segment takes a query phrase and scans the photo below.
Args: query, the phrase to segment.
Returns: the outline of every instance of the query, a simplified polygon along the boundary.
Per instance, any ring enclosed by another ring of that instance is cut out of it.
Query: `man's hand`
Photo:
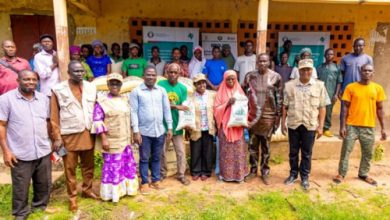
[[[345,139],[347,135],[347,131],[345,126],[344,126],[340,127],[340,129],[339,134],[342,139]]]
[[[342,98],[342,94],[343,96],[342,92],[340,92],[336,95],[338,95],[338,98],[341,102]]]
[[[5,153],[4,151],[3,159],[6,166],[13,168],[18,162],[14,154],[10,151],[6,151]]]
[[[59,139],[55,140],[52,146],[52,150],[54,151],[58,151],[63,144],[62,139]]]
[[[109,143],[107,139],[108,138],[102,138],[102,147],[104,151],[109,151],[110,147],[109,149]]]
[[[274,131],[275,133],[277,129],[278,129],[280,125],[280,117],[276,117],[275,123],[274,126]]]
[[[185,111],[189,111],[189,108],[187,106],[181,105],[177,105],[176,108],[178,110]]]
[[[228,106],[233,105],[235,103],[236,99],[233,97],[231,97],[228,102]]]
[[[142,143],[142,137],[140,133],[138,132],[139,133],[134,133],[134,137],[133,135],[134,139],[134,142],[139,145],[143,144]]]
[[[338,98],[336,94],[332,97],[331,103],[332,101],[332,104],[335,104]],[[340,100],[341,100],[341,99],[340,98]]]
[[[379,140],[384,141],[387,139],[387,135],[384,129],[382,129],[381,132],[381,139]]]
[[[282,133],[285,137],[287,134],[287,127],[285,123],[282,123],[281,127],[282,125],[281,129],[282,127]]]
[[[168,129],[166,138],[167,140],[171,140],[173,135],[172,130],[173,129]]]
[[[317,139],[319,139],[323,134],[323,126],[319,126],[316,131],[317,135]]]

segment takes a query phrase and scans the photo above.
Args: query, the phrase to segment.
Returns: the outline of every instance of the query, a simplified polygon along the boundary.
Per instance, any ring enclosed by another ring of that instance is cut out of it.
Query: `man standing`
[[[316,133],[318,139],[323,133],[323,127],[326,111],[326,107],[330,102],[323,82],[318,80],[312,79],[313,64],[313,60],[309,59],[303,59],[298,63],[299,75],[298,79],[292,80],[285,84],[284,93],[282,120],[282,133],[286,135],[288,126],[290,170],[290,176],[283,182],[287,185],[293,184],[296,180],[299,172],[301,177],[301,184],[304,190],[309,189],[309,175],[311,168],[311,164],[312,148],[314,144]],[[301,161],[299,165],[299,152],[301,149]],[[286,117],[287,119],[287,128],[286,125]]]
[[[225,63],[227,67],[227,69],[234,69],[235,59],[231,52],[231,46],[228,44],[223,44],[222,47],[222,59]]]
[[[247,40],[244,47],[245,49],[244,55],[238,57],[235,63],[234,68],[238,73],[238,76],[240,84],[244,84],[245,75],[249,72],[254,71],[256,68],[256,56],[253,51],[253,43],[251,40]]]
[[[40,37],[40,42],[42,46],[42,51],[36,54],[34,58],[34,64],[35,72],[39,73],[40,81],[40,91],[46,95],[51,97],[51,88],[59,82],[58,59],[56,52],[53,49],[53,40],[54,42],[52,35],[45,34]]]
[[[172,142],[176,153],[177,161],[177,179],[184,185],[189,185],[190,181],[185,177],[185,172],[187,165],[186,159],[185,148],[183,140],[183,130],[176,130],[177,124],[178,126],[179,115],[178,111],[187,111],[188,107],[181,105],[187,98],[187,89],[185,86],[178,82],[179,73],[180,69],[179,65],[174,63],[168,65],[167,72],[168,80],[161,81],[157,84],[164,88],[167,92],[170,104],[172,118],[173,124],[172,128],[173,130]],[[162,165],[162,172],[163,178],[166,177],[167,168],[166,165],[166,160],[165,156],[166,150],[170,144],[171,140],[168,139],[165,143],[161,161]]]
[[[343,77],[343,81],[341,87],[341,89],[338,95],[340,100],[342,99],[342,96],[345,89],[349,84],[355,82],[360,81],[361,67],[366,64],[370,64],[373,65],[373,58],[368,55],[364,53],[365,41],[363,38],[358,38],[354,41],[353,48],[353,52],[345,56],[341,59],[340,65],[340,69]],[[341,109],[343,108],[345,102],[341,101]],[[341,110],[340,119],[344,117],[342,110]]]
[[[292,71],[292,67],[290,65],[289,67],[288,60],[289,56],[287,52],[282,52],[280,55],[280,64],[276,65],[275,67],[275,71],[281,76],[283,84],[284,84],[290,80],[290,76]]]
[[[212,59],[207,60],[203,69],[203,73],[207,76],[207,81],[208,87],[212,89],[213,90],[217,91],[221,82],[223,81],[223,77],[225,72],[227,69],[226,63],[221,59],[221,52],[219,47],[213,47],[212,50]]]
[[[6,40],[2,42],[2,48],[5,56],[0,59],[0,95],[4,95],[3,94],[18,87],[18,83],[17,80],[19,71],[26,69],[30,70],[31,69],[27,60],[16,56],[17,49],[15,43],[10,40]]]
[[[92,192],[92,186],[94,167],[94,140],[90,132],[92,124],[92,115],[96,98],[96,90],[95,86],[88,82],[83,80],[85,70],[83,66],[79,61],[74,60],[69,63],[68,68],[69,80],[60,83],[53,87],[53,92],[51,98],[51,123],[53,130],[53,146],[55,150],[65,147],[67,153],[63,158],[67,186],[67,190],[69,197],[69,211],[75,211],[78,209],[77,204],[77,192],[76,169],[80,157],[81,170],[83,178],[82,191],[82,197],[96,199],[100,198]]]
[[[160,161],[165,139],[170,140],[172,136],[172,119],[170,110],[170,106],[167,93],[164,89],[156,85],[157,75],[155,67],[146,67],[144,74],[144,83],[133,90],[130,95],[131,116],[131,120],[135,143],[139,145],[140,158],[139,165],[139,172],[142,180],[140,190],[142,194],[149,194],[149,186],[155,189],[161,189],[159,183],[161,178],[160,173]],[[151,174],[152,176],[150,186],[148,173],[149,165],[150,161]],[[166,137],[163,122],[165,122],[168,128]]]
[[[160,51],[158,47],[157,46],[153,46],[151,49],[151,53],[152,57],[151,58],[148,62],[148,66],[154,66],[156,68],[157,74],[158,76],[162,76],[164,73],[165,61],[161,59],[160,54],[159,56]]]
[[[146,60],[141,57],[139,57],[139,49],[140,49],[139,45],[135,43],[131,43],[129,47],[130,49],[130,57],[123,62],[122,69],[122,74],[124,78],[128,76],[136,76],[142,78],[145,67],[146,69],[147,64]]]
[[[318,79],[324,82],[328,95],[331,100],[331,104],[326,106],[326,114],[324,128],[324,136],[333,137],[333,135],[330,130],[332,117],[333,106],[337,100],[337,99],[342,81],[342,76],[339,67],[334,62],[334,50],[330,48],[325,51],[325,63],[321,64],[317,68]]]
[[[249,145],[251,172],[247,179],[256,175],[259,161],[259,144],[261,147],[261,162],[260,166],[262,179],[265,185],[269,185],[269,177],[270,169],[269,165],[271,136],[276,131],[280,124],[280,120],[282,105],[282,89],[283,87],[282,80],[279,74],[269,69],[270,57],[264,53],[258,56],[257,70],[247,73],[245,81],[245,87],[249,90],[248,94],[249,104],[249,123],[251,138]]]
[[[17,80],[19,87],[1,96],[0,97],[0,145],[2,150],[5,165],[11,168],[12,186],[12,213],[16,219],[27,219],[30,212],[28,201],[30,181],[32,180],[33,186],[33,197],[31,206],[33,210],[38,209],[45,210],[49,202],[51,183],[51,160],[50,162],[51,145],[48,133],[50,112],[49,99],[45,95],[35,91],[38,81],[38,75],[30,70],[23,70],[19,72]]]
[[[181,57],[180,58],[181,60],[188,64],[190,60],[190,58],[188,56],[188,49],[186,45],[182,45],[180,48]]]
[[[121,53],[120,46],[118,43],[114,43],[111,45],[111,49],[112,53],[109,55],[111,62],[111,72],[114,73],[121,73],[122,63],[123,65],[123,59],[120,54]]]
[[[181,51],[177,48],[173,48],[172,51],[172,58],[171,62],[169,62],[165,65],[164,70],[164,76],[166,76],[167,72],[166,72],[169,65],[169,64],[174,63],[176,63],[180,68],[179,76],[184,77],[189,77],[189,75],[188,64],[184,61],[181,60]]]
[[[343,139],[343,143],[340,158],[338,174],[333,180],[337,183],[341,183],[346,175],[348,168],[348,164],[349,156],[353,149],[354,143],[358,139],[360,143],[362,153],[358,176],[362,180],[372,185],[377,185],[377,182],[367,175],[370,169],[370,163],[372,156],[373,147],[375,140],[375,118],[377,117],[381,127],[381,140],[386,140],[387,136],[385,131],[384,122],[384,117],[383,102],[386,98],[383,88],[378,84],[371,81],[375,70],[371,64],[366,64],[361,67],[360,79],[359,82],[352,83],[347,86],[343,94],[342,100],[344,101],[343,113],[343,117],[341,120],[340,135]]]

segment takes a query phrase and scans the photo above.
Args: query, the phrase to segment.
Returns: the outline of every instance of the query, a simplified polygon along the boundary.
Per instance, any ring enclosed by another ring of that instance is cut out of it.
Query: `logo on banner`
[[[223,38],[222,36],[218,36],[217,38],[220,42]]]
[[[153,38],[154,37],[154,33],[151,31],[150,30],[147,34],[147,35],[149,38]]]
[[[194,36],[193,33],[189,33],[188,36],[188,38],[193,39]]]

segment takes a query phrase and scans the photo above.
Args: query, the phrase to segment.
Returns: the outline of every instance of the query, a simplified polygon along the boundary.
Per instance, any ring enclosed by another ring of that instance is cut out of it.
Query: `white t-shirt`
[[[290,77],[290,79],[299,79],[299,71],[297,67],[294,67],[292,70]],[[311,78],[315,79],[319,78],[318,77],[317,73],[316,68],[313,68],[312,74]]]
[[[256,55],[254,54],[250,56],[243,55],[238,57],[236,61],[233,69],[239,72],[239,79],[241,85],[244,82],[245,76],[248,72],[254,71],[256,68]]]
[[[157,75],[162,76],[164,72],[164,69],[166,62],[161,59],[159,63],[156,66],[153,62],[152,63],[149,59],[147,63],[148,65],[149,66],[153,66],[155,67],[157,71]]]

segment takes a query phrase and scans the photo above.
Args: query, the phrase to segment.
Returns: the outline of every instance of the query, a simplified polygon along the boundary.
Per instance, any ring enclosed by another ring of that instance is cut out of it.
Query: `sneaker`
[[[142,195],[146,195],[150,194],[150,190],[151,192],[149,185],[150,184],[145,183],[147,184],[142,184],[140,188],[140,192]]]
[[[334,135],[331,131],[327,130],[325,130],[323,134],[324,136],[329,137],[333,137]]]
[[[284,182],[285,185],[290,185],[294,183],[297,179],[297,177],[290,175]]]
[[[162,187],[159,181],[155,181],[157,182],[153,182],[149,184],[149,187],[153,189],[160,190],[162,190],[166,188]]]
[[[310,185],[309,183],[309,179],[308,178],[304,178],[303,180],[302,178],[301,185],[305,191],[309,189]]]
[[[190,181],[185,177],[180,178],[178,179],[182,184],[186,186],[190,184]]]

